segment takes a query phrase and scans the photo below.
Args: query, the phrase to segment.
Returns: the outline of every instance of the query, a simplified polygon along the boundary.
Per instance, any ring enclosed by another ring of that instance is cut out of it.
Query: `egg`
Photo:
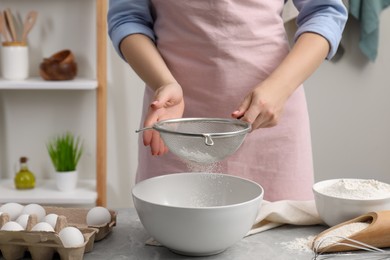
[[[31,230],[32,231],[41,231],[50,232],[54,232],[54,230],[52,226],[48,223],[44,222],[40,222],[38,223],[34,226],[33,227]]]
[[[22,226],[24,230],[25,229],[26,229],[29,217],[29,215],[27,214],[23,214],[19,216],[16,220],[16,222]]]
[[[84,243],[84,237],[80,230],[78,228],[72,227],[65,227],[59,232],[59,236],[65,248],[78,247],[82,246]]]
[[[10,216],[10,220],[13,221],[15,221],[21,214],[24,207],[24,206],[18,203],[15,203],[11,202],[5,204],[0,207],[0,211],[4,213],[6,213]]]
[[[37,220],[40,222],[41,220],[42,222],[46,214],[46,212],[45,210],[41,205],[37,204],[29,204],[25,206],[22,211],[22,214],[34,214],[37,216]]]
[[[6,231],[20,231],[24,230],[22,226],[16,222],[14,221],[8,221],[10,222],[6,222],[1,228],[1,230]]]
[[[53,228],[53,229],[55,228],[58,217],[58,215],[53,213],[49,214],[44,217],[44,222],[49,223]]]
[[[98,226],[103,225],[110,222],[111,220],[111,215],[108,209],[98,206],[99,207],[95,207],[89,210],[86,217],[86,221],[89,226]]]

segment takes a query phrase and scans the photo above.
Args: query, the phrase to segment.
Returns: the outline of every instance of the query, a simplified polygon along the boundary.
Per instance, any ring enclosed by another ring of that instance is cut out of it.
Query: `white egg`
[[[1,230],[6,231],[20,231],[24,230],[22,226],[16,222],[12,221],[8,221],[10,222],[6,222],[2,227]]]
[[[110,222],[111,220],[111,215],[108,209],[98,206],[99,207],[95,207],[89,210],[86,217],[86,221],[89,226],[98,226],[103,225]]]
[[[25,206],[22,211],[22,214],[34,214],[37,216],[37,220],[39,221],[43,221],[44,216],[45,218],[46,212],[45,210],[41,205],[37,204],[29,204]]]
[[[24,230],[25,229],[26,229],[28,221],[29,215],[27,214],[23,214],[19,216],[16,220],[16,222],[22,226]]]
[[[58,217],[58,215],[53,213],[49,214],[44,217],[44,222],[49,223],[53,228],[53,229],[55,228]]]
[[[64,246],[64,247],[68,248],[75,247],[79,247],[83,245],[84,243],[84,237],[80,230],[78,228],[72,227],[65,227],[59,232],[59,236]]]
[[[9,202],[11,203],[7,203],[1,206],[0,209],[1,212],[6,213],[10,216],[10,220],[15,221],[21,214],[24,207],[24,206],[18,203],[17,203]]]
[[[41,231],[50,232],[54,232],[54,230],[52,226],[48,223],[44,222],[40,222],[36,224],[31,230],[32,231]]]

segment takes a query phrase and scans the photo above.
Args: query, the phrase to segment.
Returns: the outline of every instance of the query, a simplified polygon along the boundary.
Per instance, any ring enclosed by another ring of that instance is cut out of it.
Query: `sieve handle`
[[[212,146],[214,145],[214,141],[212,139],[210,134],[203,134],[203,135],[205,139],[205,144],[208,146]]]
[[[138,133],[148,130],[153,130],[153,127],[144,127],[146,128],[142,128],[135,131],[137,133]]]

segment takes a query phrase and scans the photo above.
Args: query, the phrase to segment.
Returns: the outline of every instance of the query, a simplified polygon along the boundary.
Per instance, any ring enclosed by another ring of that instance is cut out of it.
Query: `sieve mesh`
[[[152,128],[158,131],[170,151],[181,158],[198,163],[207,164],[219,161],[234,153],[241,145],[247,133],[250,131],[251,127],[249,123],[234,119],[204,118],[183,118],[179,119],[172,119],[158,122]]]

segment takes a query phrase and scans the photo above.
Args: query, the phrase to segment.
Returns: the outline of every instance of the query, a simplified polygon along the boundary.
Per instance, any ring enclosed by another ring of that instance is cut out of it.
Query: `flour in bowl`
[[[378,199],[388,197],[390,197],[390,185],[376,180],[370,179],[365,180],[363,179],[341,179],[336,182],[326,187],[324,187],[318,191],[328,196],[332,196],[347,199]]]

